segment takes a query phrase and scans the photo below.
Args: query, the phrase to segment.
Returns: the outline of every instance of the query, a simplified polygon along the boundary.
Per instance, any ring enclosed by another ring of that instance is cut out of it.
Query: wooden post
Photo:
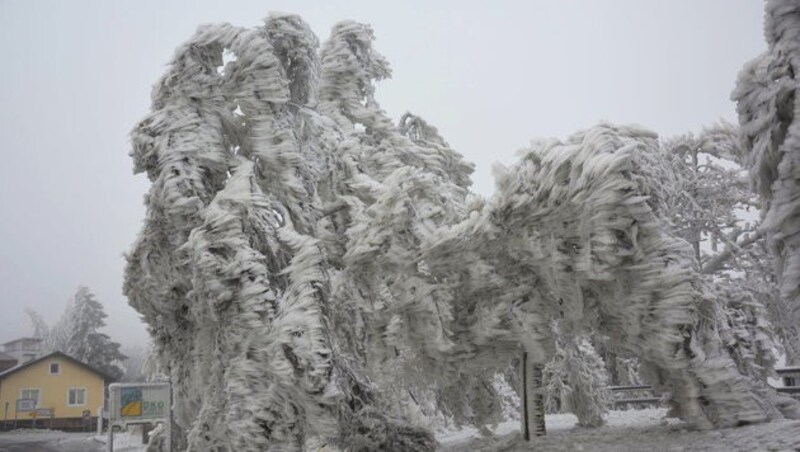
[[[142,424],[141,425],[141,440],[143,445],[147,445],[148,444],[149,434],[153,429],[154,428],[154,424],[150,423],[144,423]]]
[[[521,419],[522,425],[521,431],[525,440],[526,441],[530,441],[529,418],[528,419],[529,412],[528,405],[529,399],[527,391],[528,390],[527,363],[527,352],[522,352],[521,369],[521,377],[520,379],[522,387],[520,408],[521,406]]]
[[[521,404],[521,418],[522,426],[521,431],[523,436],[526,441],[530,441],[532,432],[534,436],[544,436],[546,433],[544,403],[543,372],[543,366],[537,363],[530,362],[527,352],[523,352],[522,356],[521,369],[522,376],[521,381],[522,387]]]
[[[545,415],[544,404],[543,371],[543,366],[539,364],[531,364],[530,376],[531,387],[528,391],[530,396],[532,396],[532,403],[529,405],[532,410],[530,420],[533,425],[534,436],[542,436],[546,435]]]

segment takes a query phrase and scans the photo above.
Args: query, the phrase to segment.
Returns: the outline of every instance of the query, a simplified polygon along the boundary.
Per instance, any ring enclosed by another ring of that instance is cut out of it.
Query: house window
[[[36,401],[36,407],[38,407],[40,403],[40,397],[41,393],[40,389],[36,388],[37,389],[21,389],[19,393],[19,399],[31,399]]]
[[[59,375],[60,373],[60,363],[56,362],[52,362],[54,363],[50,363],[50,374],[53,375]]]
[[[86,404],[86,388],[70,388],[68,391],[68,398],[67,402],[68,406],[81,406]]]

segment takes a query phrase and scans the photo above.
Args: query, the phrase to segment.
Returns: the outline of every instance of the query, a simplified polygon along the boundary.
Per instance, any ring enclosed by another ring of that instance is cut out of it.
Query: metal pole
[[[167,436],[166,443],[166,452],[172,452],[172,426],[173,418],[172,414],[173,402],[173,393],[172,388],[171,377],[170,375],[169,384],[169,415],[166,422],[167,426],[166,431]]]
[[[115,396],[114,391],[112,391],[112,387],[108,386],[106,389],[108,395],[107,402],[103,405],[108,407],[108,419],[106,423],[108,431],[107,436],[107,452],[113,452],[113,430],[114,424],[113,420],[114,416],[114,411],[120,407],[116,407],[113,399]]]
[[[98,436],[102,434],[103,420],[103,414],[104,408],[99,406],[98,411],[97,432]]]
[[[113,422],[111,422],[111,417],[109,414],[109,421],[107,424],[108,431],[107,436],[107,451],[109,452],[113,452]]]

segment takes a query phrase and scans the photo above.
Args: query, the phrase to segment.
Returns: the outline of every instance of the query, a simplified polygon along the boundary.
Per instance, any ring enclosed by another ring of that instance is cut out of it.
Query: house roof
[[[102,371],[95,368],[60,351],[55,351],[48,354],[16,366],[0,373],[0,380],[1,380],[14,373],[44,360],[58,356],[85,368],[102,377],[108,382],[116,381],[113,377]]]
[[[14,357],[10,355],[0,351],[0,361],[16,361],[18,360]]]
[[[41,342],[42,340],[41,338],[27,337],[23,337],[1,344],[0,345],[6,346],[7,345],[23,341],[37,341]]]

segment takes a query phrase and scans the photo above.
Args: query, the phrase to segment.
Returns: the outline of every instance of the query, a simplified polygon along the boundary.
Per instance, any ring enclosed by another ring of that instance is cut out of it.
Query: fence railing
[[[611,386],[609,389],[615,394],[614,407],[620,407],[639,404],[644,405],[660,404],[661,400],[660,394],[650,385],[629,385],[625,386]],[[789,367],[787,368],[779,368],[775,369],[776,373],[783,379],[785,385],[787,381],[793,384],[788,386],[772,387],[778,392],[784,394],[800,394],[800,385],[795,384],[800,381],[800,367]],[[616,394],[621,393],[629,393],[632,392],[646,392],[650,393],[651,397],[640,397],[616,398]]]
[[[614,405],[616,407],[622,407],[630,405],[648,405],[659,404],[661,400],[660,394],[657,393],[651,385],[632,385],[628,386],[613,386],[609,388],[615,395],[618,393],[641,392],[646,392],[650,393],[651,397],[630,397],[617,399],[615,396]]]

